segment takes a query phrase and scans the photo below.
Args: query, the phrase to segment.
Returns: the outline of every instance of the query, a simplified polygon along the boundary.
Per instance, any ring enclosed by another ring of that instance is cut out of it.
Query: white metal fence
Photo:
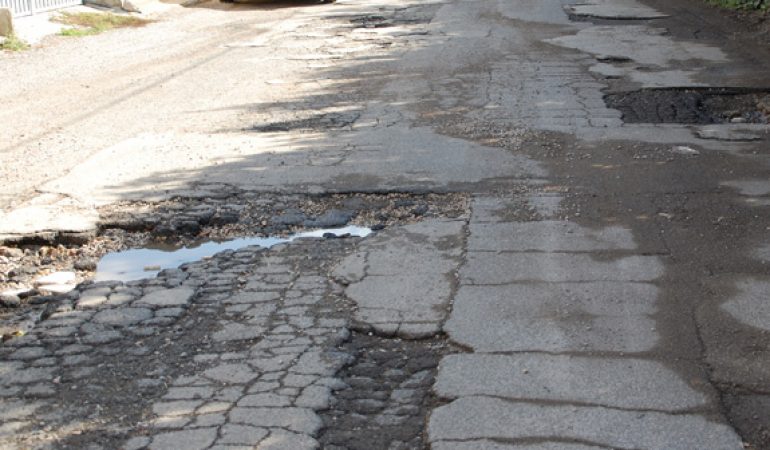
[[[15,17],[30,15],[39,12],[48,11],[60,8],[82,4],[84,0],[0,0],[0,8],[9,8]]]

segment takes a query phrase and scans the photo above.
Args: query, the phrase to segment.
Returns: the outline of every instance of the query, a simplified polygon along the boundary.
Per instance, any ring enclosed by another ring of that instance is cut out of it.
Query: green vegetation
[[[731,9],[750,10],[768,10],[770,7],[770,0],[706,0],[711,4]]]
[[[60,34],[64,36],[73,36],[77,37],[97,34],[114,28],[133,27],[140,27],[146,25],[150,21],[136,17],[125,15],[118,15],[110,13],[100,13],[83,12],[79,13],[63,13],[52,20],[67,25],[74,26],[71,28],[66,28],[62,30]]]
[[[93,28],[65,28],[60,31],[60,35],[64,36],[73,37],[78,37],[92,35],[99,33],[104,30],[100,30]]]
[[[13,34],[0,43],[0,50],[15,51],[21,51],[26,50],[30,47],[25,41],[19,38],[14,34]]]

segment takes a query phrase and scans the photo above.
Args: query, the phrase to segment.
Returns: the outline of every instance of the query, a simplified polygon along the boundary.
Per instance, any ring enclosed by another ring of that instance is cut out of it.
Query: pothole
[[[314,195],[290,194],[271,194],[241,191],[229,185],[197,185],[187,193],[166,201],[153,203],[129,202],[111,205],[100,210],[101,224],[95,237],[82,244],[41,243],[36,239],[0,245],[0,335],[8,338],[36,321],[53,297],[65,294],[79,283],[93,278],[100,259],[105,255],[133,249],[151,249],[159,251],[150,258],[139,264],[147,255],[126,256],[132,269],[107,269],[111,272],[134,272],[159,266],[198,259],[213,247],[215,253],[233,245],[239,247],[251,245],[268,246],[292,236],[307,236],[306,232],[342,234],[362,232],[356,228],[338,230],[345,227],[364,227],[375,231],[388,227],[438,217],[457,218],[467,213],[469,196],[462,194],[419,194],[402,192],[384,193],[349,193]],[[53,273],[67,279],[67,283],[43,285],[37,281],[42,277]],[[153,273],[148,271],[139,278],[153,277]],[[169,262],[155,260],[170,256]],[[172,252],[159,258],[164,251]]]
[[[437,367],[441,358],[453,350],[445,339],[437,338],[426,340],[412,341],[385,338],[361,333],[353,333],[342,350],[354,356],[354,362],[336,375],[349,387],[335,393],[333,406],[322,413],[324,429],[318,440],[325,450],[399,450],[428,448],[423,433],[427,426],[428,413],[441,402],[432,393],[431,387],[434,383]]]
[[[336,112],[316,115],[311,117],[294,119],[295,120],[279,121],[256,125],[251,128],[252,131],[263,132],[285,132],[298,130],[311,131],[320,131],[332,129],[341,129],[351,127],[360,117],[361,113],[358,111],[350,111],[348,112]]]
[[[158,274],[161,270],[177,268],[184,263],[210,257],[217,253],[227,250],[236,250],[248,247],[270,248],[276,245],[292,242],[297,239],[308,238],[321,238],[365,237],[372,233],[371,228],[354,226],[331,229],[321,229],[299,233],[283,237],[277,236],[244,238],[221,241],[206,241],[198,242],[192,245],[179,247],[166,245],[159,245],[154,248],[136,248],[107,254],[99,261],[93,281],[130,281],[153,277]]]
[[[655,88],[619,93],[611,93],[604,96],[607,107],[622,111],[624,123],[667,123],[690,124],[713,124],[732,123],[767,124],[770,118],[770,90],[755,90],[735,88]]]

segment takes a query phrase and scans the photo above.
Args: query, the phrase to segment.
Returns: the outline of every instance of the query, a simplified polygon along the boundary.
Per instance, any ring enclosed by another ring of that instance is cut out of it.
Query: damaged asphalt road
[[[751,45],[738,23],[698,1],[486,1],[341,0],[329,5],[256,6],[209,3],[173,10],[138,32],[129,30],[52,44],[19,57],[2,55],[0,78],[12,81],[1,91],[0,132],[9,138],[0,145],[2,289],[26,293],[3,296],[4,343],[0,349],[0,446],[5,448],[296,449],[770,449],[770,179],[768,175],[770,78],[768,49]],[[241,237],[277,237],[349,224],[373,230],[364,237],[329,234],[272,246],[231,249],[161,271],[154,261],[135,261],[149,276],[135,281],[89,281],[99,271],[98,258],[111,251],[140,247],[172,250]],[[71,271],[64,294],[46,290],[37,277],[53,271]]]

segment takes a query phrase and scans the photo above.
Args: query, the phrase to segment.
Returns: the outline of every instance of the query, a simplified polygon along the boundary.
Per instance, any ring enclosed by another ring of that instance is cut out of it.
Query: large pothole
[[[102,219],[97,236],[82,244],[51,242],[40,242],[34,238],[0,247],[0,335],[7,337],[32,320],[25,308],[38,309],[48,301],[50,295],[65,292],[48,290],[38,282],[41,276],[53,273],[66,273],[69,277],[65,285],[54,287],[63,289],[93,278],[100,258],[111,252],[143,248],[170,250],[197,248],[204,242],[219,243],[248,238],[242,245],[252,245],[252,240],[271,239],[282,240],[304,232],[355,226],[366,227],[376,231],[390,226],[410,223],[433,217],[458,217],[467,211],[467,196],[463,194],[359,193],[317,195],[271,194],[242,192],[228,186],[210,187],[193,189],[188,195],[157,203],[128,202],[103,208],[100,212]],[[149,262],[140,268],[155,266],[167,267],[162,264]]]
[[[622,111],[624,123],[656,123],[702,124],[739,123],[767,124],[770,118],[770,91],[720,87],[720,88],[653,88],[627,92],[606,94],[604,98],[607,107]]]

